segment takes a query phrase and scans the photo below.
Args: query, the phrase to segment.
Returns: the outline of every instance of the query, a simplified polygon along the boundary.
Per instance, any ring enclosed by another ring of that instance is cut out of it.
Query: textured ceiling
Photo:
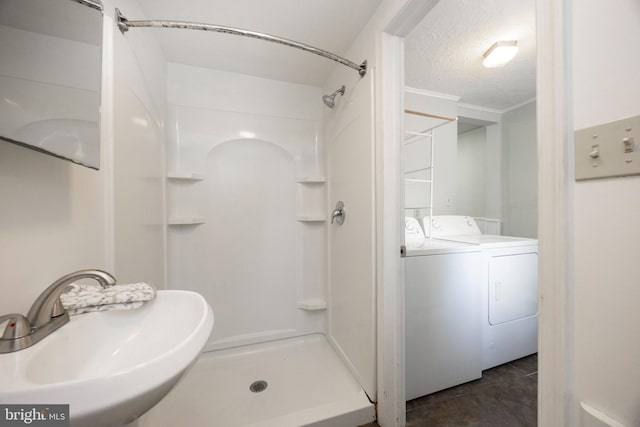
[[[189,21],[227,26],[275,35],[311,45],[343,56],[382,0],[233,0],[138,0],[143,10],[144,17],[133,16],[123,9],[123,14],[130,20],[149,19]],[[156,35],[168,61],[252,75],[279,80],[318,86],[322,86],[337,63],[306,52],[259,40],[225,34],[188,30],[166,29],[136,29],[136,31],[151,31]],[[346,58],[359,64],[366,58]]]
[[[405,82],[407,86],[461,97],[460,102],[500,110],[505,110],[535,98],[535,70],[536,66],[535,27],[535,0],[441,0],[405,40]],[[504,67],[489,69],[482,66],[483,55],[495,42],[502,40],[517,40],[520,48],[517,56]]]

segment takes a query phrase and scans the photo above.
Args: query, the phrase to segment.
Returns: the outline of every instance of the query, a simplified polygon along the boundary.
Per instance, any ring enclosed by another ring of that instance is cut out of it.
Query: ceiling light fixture
[[[518,43],[515,41],[499,41],[493,44],[489,50],[484,53],[483,65],[488,68],[492,68],[504,66],[507,63],[514,58],[518,51]]]

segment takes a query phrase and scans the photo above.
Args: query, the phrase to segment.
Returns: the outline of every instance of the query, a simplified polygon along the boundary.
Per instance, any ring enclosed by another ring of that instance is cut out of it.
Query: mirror
[[[0,0],[0,98],[0,139],[99,170],[100,158],[100,139],[99,124],[100,120],[102,37],[102,5],[99,0]]]

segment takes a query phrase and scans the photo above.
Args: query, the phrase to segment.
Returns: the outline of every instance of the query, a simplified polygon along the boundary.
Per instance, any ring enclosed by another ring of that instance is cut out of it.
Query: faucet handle
[[[57,317],[61,315],[65,314],[66,311],[60,299],[61,298],[58,298],[53,307],[51,317]]]
[[[23,337],[31,333],[31,326],[29,322],[26,317],[20,314],[15,313],[11,314],[0,316],[0,324],[7,322],[1,339],[15,339]]]

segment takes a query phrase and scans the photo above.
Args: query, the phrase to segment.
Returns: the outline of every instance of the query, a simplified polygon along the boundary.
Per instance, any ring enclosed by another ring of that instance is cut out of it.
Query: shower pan
[[[252,426],[271,427],[296,427],[306,425],[351,427],[368,423],[374,418],[374,410],[360,386],[322,335],[318,334],[203,354],[193,370],[148,416],[144,417],[139,427],[171,427],[179,425],[205,426],[213,424],[228,427]],[[206,405],[196,405],[205,394],[208,400]]]

